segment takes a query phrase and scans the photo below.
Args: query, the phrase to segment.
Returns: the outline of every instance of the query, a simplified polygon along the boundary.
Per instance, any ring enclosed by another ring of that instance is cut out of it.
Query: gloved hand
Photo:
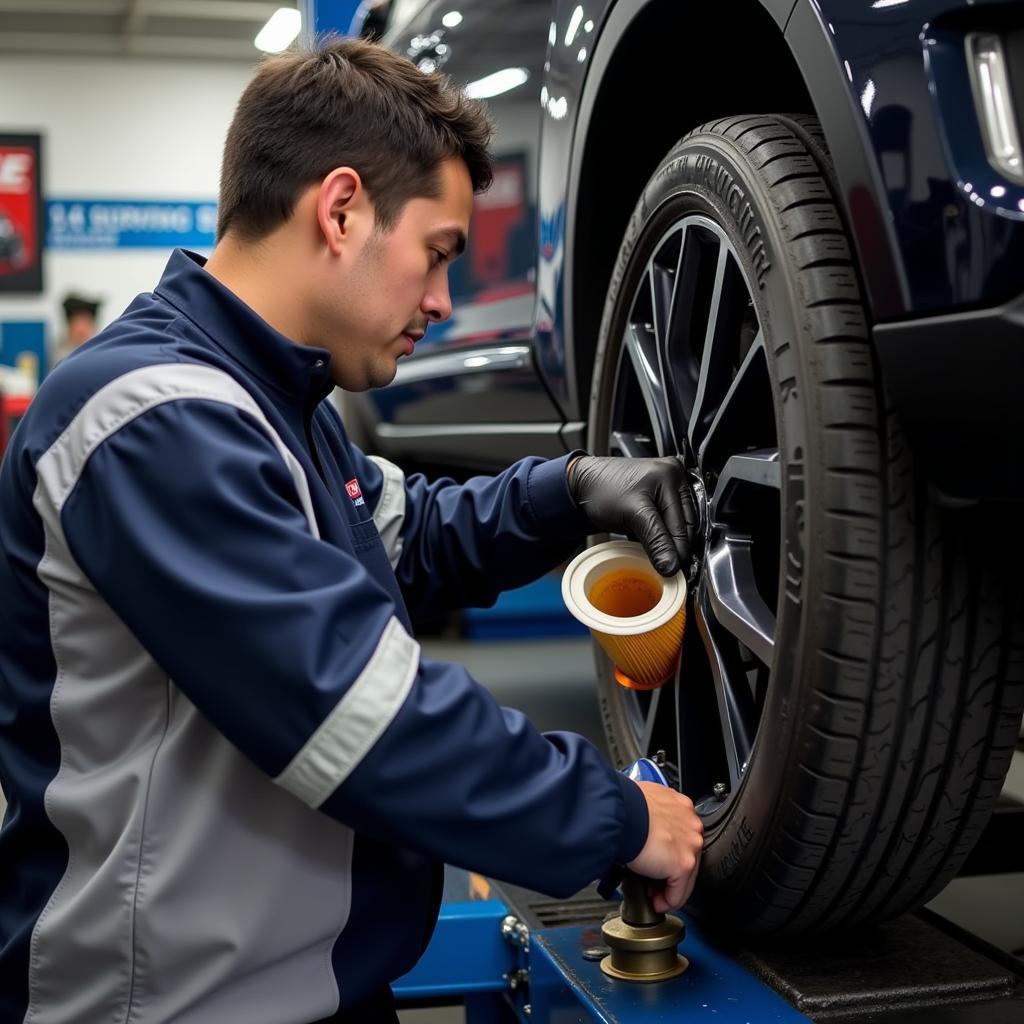
[[[597,530],[635,535],[643,546],[656,570],[666,577],[688,568],[691,550],[698,524],[696,504],[680,457],[643,458],[578,456],[568,466],[568,484],[571,495]]]

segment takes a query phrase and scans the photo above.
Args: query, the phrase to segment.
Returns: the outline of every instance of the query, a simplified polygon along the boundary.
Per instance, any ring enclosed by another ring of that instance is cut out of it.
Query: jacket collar
[[[305,402],[324,398],[333,388],[330,372],[330,354],[326,349],[298,344],[277,331],[232,292],[204,270],[205,258],[187,250],[175,249],[154,292],[195,324],[222,349],[264,382]]]

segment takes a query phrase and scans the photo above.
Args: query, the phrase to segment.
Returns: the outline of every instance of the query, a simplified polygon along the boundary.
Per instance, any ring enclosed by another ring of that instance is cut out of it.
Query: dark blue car
[[[470,248],[451,273],[455,316],[430,331],[389,389],[363,397],[350,414],[368,446],[402,462],[490,470],[528,453],[553,455],[575,447],[627,457],[683,453],[700,499],[703,529],[690,580],[689,624],[678,678],[651,696],[618,687],[604,655],[597,655],[599,696],[612,750],[621,762],[661,751],[669,778],[692,796],[706,822],[707,842],[695,906],[718,921],[752,931],[805,932],[880,920],[925,903],[959,870],[987,824],[1018,737],[1024,688],[1020,502],[1024,487],[1024,3],[956,0],[531,0],[398,0],[376,11],[386,44],[487,98],[498,125],[496,183],[478,202]]]

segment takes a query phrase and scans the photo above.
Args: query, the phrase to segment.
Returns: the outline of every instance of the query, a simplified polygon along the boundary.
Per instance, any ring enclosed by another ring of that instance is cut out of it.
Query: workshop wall
[[[251,76],[255,64],[75,57],[5,57],[0,64],[0,131],[34,131],[43,133],[43,194],[45,199],[80,197],[99,199],[212,201],[216,199],[223,140],[238,97]],[[102,299],[101,326],[116,317],[138,292],[152,289],[166,261],[169,249],[111,248],[83,250],[50,250],[44,253],[44,293],[39,296],[0,295],[0,320],[46,320],[51,351],[64,326],[59,301],[68,290],[78,290]]]

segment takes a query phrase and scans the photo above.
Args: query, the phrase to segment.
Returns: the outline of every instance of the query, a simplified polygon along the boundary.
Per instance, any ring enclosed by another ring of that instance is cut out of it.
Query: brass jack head
[[[686,928],[678,917],[655,912],[646,893],[646,880],[628,872],[622,883],[624,897],[620,915],[605,922],[602,928],[602,936],[612,952],[601,961],[601,970],[609,976],[621,980],[640,982],[650,982],[667,980],[681,975],[689,966],[688,960],[677,952],[677,946],[684,936]]]

